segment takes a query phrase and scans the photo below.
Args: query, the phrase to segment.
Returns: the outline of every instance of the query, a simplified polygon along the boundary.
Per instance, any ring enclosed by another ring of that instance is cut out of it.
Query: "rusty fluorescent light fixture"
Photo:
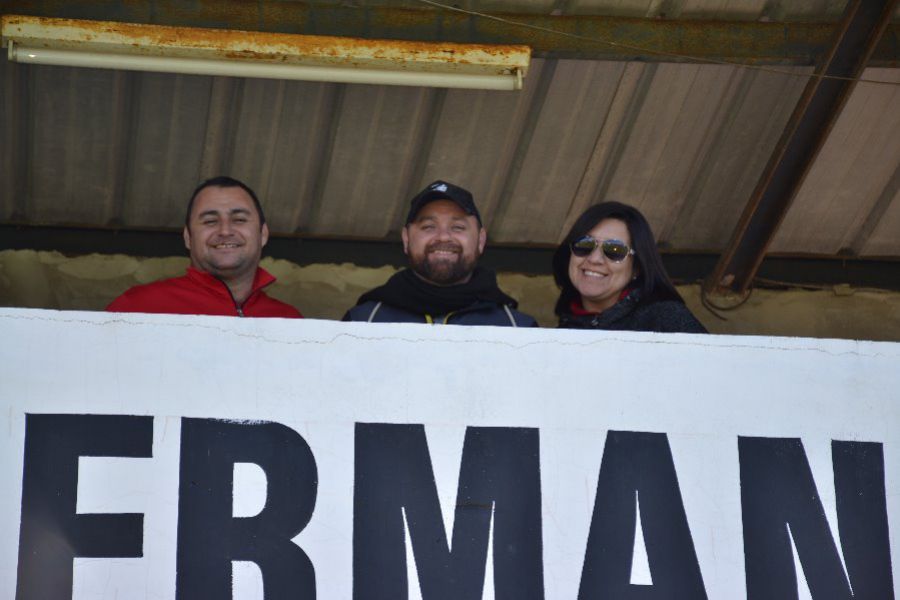
[[[530,47],[518,45],[487,45],[379,40],[240,31],[7,15],[2,17],[2,40],[11,62],[78,67],[325,82],[501,90],[520,90],[530,62]]]

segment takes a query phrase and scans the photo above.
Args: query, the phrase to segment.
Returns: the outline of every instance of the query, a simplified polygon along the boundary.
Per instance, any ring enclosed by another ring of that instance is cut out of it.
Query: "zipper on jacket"
[[[430,314],[425,313],[424,316],[426,324],[433,325],[437,324],[434,319]],[[449,324],[449,319],[454,315],[456,311],[451,311],[444,317],[441,324],[445,325]]]
[[[236,311],[236,316],[241,317],[245,317],[243,310],[243,304],[238,304],[229,287],[223,280],[219,280],[221,284],[225,287],[228,294],[231,299]]]

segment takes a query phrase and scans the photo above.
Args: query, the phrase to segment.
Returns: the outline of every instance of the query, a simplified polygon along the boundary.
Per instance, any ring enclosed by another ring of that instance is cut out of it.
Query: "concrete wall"
[[[714,333],[822,337],[900,341],[900,293],[877,290],[854,289],[844,286],[819,290],[755,290],[744,304],[733,310],[720,313],[728,320],[722,320],[701,305],[698,285],[678,287],[694,314]],[[17,251],[0,251],[0,306],[26,307],[69,310],[102,310],[108,302],[131,286],[181,274],[189,262],[184,257],[142,258],[120,255],[93,255],[69,257],[53,252]],[[309,318],[337,319],[366,291],[382,283],[396,270],[391,267],[363,268],[348,264],[321,264],[301,266],[282,260],[263,259],[263,266],[280,280],[269,289],[271,295],[296,306]],[[552,311],[557,292],[551,277],[503,273],[498,276],[503,290],[520,301],[520,309],[537,317],[542,326],[553,327],[557,323]]]

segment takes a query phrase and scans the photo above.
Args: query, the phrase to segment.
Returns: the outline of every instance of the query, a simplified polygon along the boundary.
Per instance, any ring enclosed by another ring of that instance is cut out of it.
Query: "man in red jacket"
[[[221,176],[204,181],[194,192],[188,205],[183,235],[186,248],[190,251],[191,265],[184,276],[133,287],[110,303],[106,310],[113,312],[131,312],[298,318],[303,317],[294,307],[269,297],[261,290],[275,281],[274,277],[259,267],[262,248],[267,243],[269,233],[261,206],[254,192],[241,181]]]

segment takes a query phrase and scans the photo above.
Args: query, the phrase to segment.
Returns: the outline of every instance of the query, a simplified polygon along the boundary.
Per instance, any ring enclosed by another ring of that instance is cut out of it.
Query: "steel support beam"
[[[373,6],[317,5],[285,0],[152,0],[145,2],[110,2],[106,0],[0,0],[0,13],[198,27],[407,40],[530,45],[537,57],[648,61],[653,62],[685,62],[678,55],[695,57],[703,61],[726,60],[759,65],[812,65],[828,50],[836,25],[832,23],[678,20],[627,18],[592,15],[556,16],[533,14],[496,14],[504,19],[530,26],[526,27],[451,11]],[[889,25],[880,43],[874,48],[870,65],[900,67],[900,24]],[[595,39],[656,51],[651,52],[604,44]],[[559,35],[529,27],[543,28],[577,36]]]
[[[744,294],[751,284],[767,251],[795,196],[855,85],[854,81],[811,77],[794,110],[752,194],[725,250],[715,268],[704,283],[704,292],[709,295]],[[899,0],[851,0],[848,4],[832,45],[815,70],[815,74],[848,78],[858,78],[891,18]]]

